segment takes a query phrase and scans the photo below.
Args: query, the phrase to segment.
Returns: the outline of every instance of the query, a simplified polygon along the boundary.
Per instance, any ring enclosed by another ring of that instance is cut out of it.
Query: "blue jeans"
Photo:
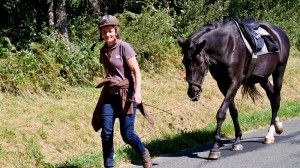
[[[144,147],[139,137],[135,134],[134,129],[134,123],[136,112],[136,106],[134,102],[133,105],[133,114],[128,115],[126,114],[122,114],[121,100],[119,96],[120,95],[106,95],[102,109],[101,115],[102,123],[102,130],[101,134],[103,153],[104,165],[105,167],[109,167],[114,165],[114,161],[113,156],[114,154],[113,139],[114,123],[116,118],[119,118],[120,124],[120,130],[123,141],[131,146],[138,154],[141,157],[144,152]]]

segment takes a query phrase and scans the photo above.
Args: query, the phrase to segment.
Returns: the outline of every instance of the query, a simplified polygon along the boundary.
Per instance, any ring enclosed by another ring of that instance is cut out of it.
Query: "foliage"
[[[300,7],[300,1],[298,0],[292,0],[288,1],[280,1],[272,6],[274,7],[268,10],[270,11],[264,13],[264,20],[277,25],[281,28],[286,31],[289,37],[292,46],[295,46],[300,52],[300,29],[299,25],[300,15],[298,11],[299,11]]]
[[[160,0],[128,0],[126,2],[125,0],[124,9],[126,11],[130,11],[134,13],[139,14],[143,12],[144,7],[151,6],[158,8],[161,7],[167,7],[171,4],[168,4],[172,1]]]
[[[171,61],[171,60],[177,49],[177,44],[173,37],[175,30],[173,26],[173,18],[169,16],[169,9],[164,9],[158,10],[150,6],[147,8],[145,8],[143,12],[139,15],[134,14],[130,12],[123,13],[120,17],[121,23],[121,36],[124,40],[128,41],[133,45],[139,56],[138,59],[142,68],[146,71],[161,70],[161,68],[167,65],[167,61]]]
[[[178,30],[179,30],[178,34],[180,34],[185,37],[186,37],[193,33],[204,24],[220,21],[228,17],[228,9],[231,8],[230,3],[230,1],[219,0],[213,1],[202,0],[198,0],[192,1],[193,0],[189,0],[181,4],[182,9],[182,13],[178,16],[177,22]]]
[[[46,12],[47,10],[45,5],[43,5],[42,0],[31,0],[33,1],[21,0],[16,1],[8,0],[0,3],[0,32],[1,37],[9,37],[13,44],[18,48],[23,49],[28,43],[39,40],[39,36],[38,32],[42,31],[46,26],[44,18],[48,18]]]
[[[15,93],[17,94],[26,92],[39,93],[47,92],[51,93],[64,89],[69,85],[76,85],[80,84],[91,85],[94,76],[99,75],[98,72],[99,65],[98,60],[94,58],[89,48],[84,43],[80,45],[80,47],[75,44],[70,44],[62,40],[58,34],[50,36],[43,35],[43,40],[39,43],[34,42],[30,43],[28,49],[19,51],[13,50],[15,47],[8,44],[1,46],[9,46],[6,48],[1,50],[4,56],[0,60],[0,68],[2,73],[0,75],[1,82],[0,87],[2,91]]]
[[[103,71],[98,62],[99,52],[102,43],[97,43],[99,39],[98,25],[98,14],[93,14],[86,1],[80,0],[67,1],[66,7],[68,14],[68,27],[69,37],[68,41],[63,41],[58,33],[50,34],[47,25],[47,9],[44,0],[34,0],[29,2],[25,0],[12,1],[8,0],[0,4],[0,71],[0,90],[16,93],[27,91],[39,93],[44,92],[53,92],[63,89],[69,85],[91,85],[94,77],[103,76]],[[120,1],[100,0],[101,9],[100,16],[107,13],[117,15],[121,23],[121,38],[133,45],[138,54],[138,60],[142,69],[147,72],[163,72],[167,68],[173,66],[179,67],[179,48],[175,39],[178,35],[188,37],[204,24],[222,20],[236,18],[253,17],[259,21],[272,23],[287,31],[294,53],[300,51],[300,33],[298,21],[300,20],[300,4],[299,0],[266,0],[262,1],[240,0],[173,0],[169,1],[161,0],[124,0]],[[92,44],[97,44],[95,50],[91,50]]]

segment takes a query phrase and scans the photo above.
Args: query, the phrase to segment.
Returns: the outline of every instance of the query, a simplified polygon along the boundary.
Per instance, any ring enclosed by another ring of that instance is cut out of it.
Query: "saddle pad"
[[[254,30],[255,32],[263,36],[270,36],[270,34],[264,29],[260,27],[258,29]],[[261,55],[269,53],[269,52],[265,43],[264,41],[263,46],[257,53],[257,55]]]
[[[270,53],[267,48],[266,44],[264,43],[262,48],[257,52],[257,55],[261,55],[265,54]]]

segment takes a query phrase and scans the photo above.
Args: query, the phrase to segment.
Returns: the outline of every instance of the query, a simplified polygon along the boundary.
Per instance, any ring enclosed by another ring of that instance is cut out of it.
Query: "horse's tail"
[[[250,96],[254,103],[255,103],[255,99],[261,98],[262,96],[256,88],[254,84],[244,84],[242,87],[241,93],[242,91],[242,96],[244,99],[244,96],[248,97],[248,94]]]

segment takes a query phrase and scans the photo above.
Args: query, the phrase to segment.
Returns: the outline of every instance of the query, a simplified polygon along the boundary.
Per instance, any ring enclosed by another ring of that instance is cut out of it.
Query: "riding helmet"
[[[119,21],[115,16],[109,15],[105,15],[101,17],[100,22],[100,28],[106,26],[119,26]]]

